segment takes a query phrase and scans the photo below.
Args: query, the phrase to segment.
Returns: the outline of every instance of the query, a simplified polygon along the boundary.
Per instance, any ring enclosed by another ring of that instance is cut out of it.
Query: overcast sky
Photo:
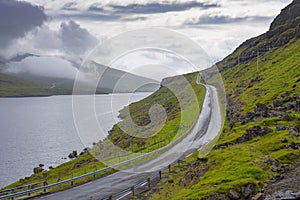
[[[0,0],[0,57],[5,58],[10,58],[18,54],[30,53],[42,56],[41,60],[29,58],[12,63],[14,68],[23,62],[28,66],[32,62],[30,70],[34,70],[34,66],[37,62],[40,68],[43,62],[47,63],[53,61],[52,57],[56,57],[56,64],[60,58],[72,65],[81,63],[82,59],[100,42],[124,32],[142,28],[159,27],[171,29],[185,35],[199,44],[214,61],[220,60],[230,53],[245,40],[263,33],[267,30],[274,17],[280,13],[281,9],[288,5],[293,0],[172,0],[97,0],[27,0],[23,2],[14,0]],[[125,69],[125,65],[119,67]],[[144,55],[140,52],[139,56]]]

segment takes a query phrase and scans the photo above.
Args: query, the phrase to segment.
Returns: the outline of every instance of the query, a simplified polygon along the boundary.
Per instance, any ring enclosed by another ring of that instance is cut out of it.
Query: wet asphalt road
[[[167,151],[147,162],[143,164],[130,168],[125,171],[120,171],[110,175],[94,181],[63,191],[36,198],[42,200],[89,200],[102,199],[110,195],[115,194],[133,185],[141,180],[145,180],[155,172],[175,161],[184,155],[192,153],[216,137],[220,132],[222,124],[220,108],[216,89],[211,86],[206,86],[207,90],[202,111],[196,124],[190,134],[189,134],[177,144]]]

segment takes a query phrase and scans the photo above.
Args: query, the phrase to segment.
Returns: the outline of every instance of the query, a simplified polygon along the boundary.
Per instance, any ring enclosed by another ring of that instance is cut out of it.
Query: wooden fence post
[[[32,189],[31,188],[31,185],[28,185],[28,190]],[[28,195],[29,196],[32,194],[29,192]]]
[[[48,185],[47,181],[44,181],[43,185],[45,186]],[[44,188],[43,192],[46,193],[46,188]]]
[[[135,186],[132,186],[132,196],[135,196]]]
[[[12,189],[11,192],[14,193],[15,193],[14,189]],[[12,197],[11,200],[14,200],[14,197]]]
[[[162,178],[162,171],[159,171],[159,177],[161,181]]]
[[[96,173],[94,173],[93,175],[94,181],[96,178]],[[97,167],[95,165],[95,171],[93,172],[96,172],[97,171]]]
[[[74,181],[72,180],[71,182],[71,186],[75,185],[74,184]],[[74,174],[72,172],[72,179],[74,178]]]
[[[150,176],[147,180],[148,184],[149,189],[151,186],[151,181]]]

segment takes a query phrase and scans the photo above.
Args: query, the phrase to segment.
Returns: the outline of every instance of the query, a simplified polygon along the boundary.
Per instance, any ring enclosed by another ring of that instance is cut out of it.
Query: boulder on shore
[[[78,157],[77,151],[75,149],[73,152],[68,155],[68,156],[70,159],[74,159],[74,158]]]
[[[40,173],[41,172],[45,170],[41,167],[35,167],[33,170],[34,174]]]

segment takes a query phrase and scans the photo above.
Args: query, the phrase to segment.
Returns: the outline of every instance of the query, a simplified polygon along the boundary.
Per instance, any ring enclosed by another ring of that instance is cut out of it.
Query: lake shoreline
[[[50,166],[54,167],[69,161],[68,156],[75,149],[79,154],[84,148],[89,146],[81,141],[74,125],[74,121],[72,112],[72,95],[51,95],[53,96],[31,97],[12,97],[0,98],[0,108],[3,112],[3,119],[0,123],[0,132],[2,140],[0,143],[0,150],[6,155],[1,157],[0,172],[1,179],[0,184],[0,188],[8,185],[16,181],[21,177],[30,176],[33,172],[33,168],[40,164],[44,164],[46,169]],[[109,131],[115,123],[115,119],[111,113],[111,94],[99,95],[95,94],[96,110],[98,114],[98,119],[106,125],[103,130],[105,133]],[[128,105],[128,93],[116,94],[117,106],[115,112]],[[129,98],[133,101],[139,101],[152,93],[141,93],[139,92]],[[97,138],[88,138],[88,144],[100,140],[100,132]],[[19,146],[23,151],[18,151]]]
[[[1,96],[0,94],[0,98],[6,99],[11,98],[33,98],[37,97],[40,98],[46,97],[59,96],[84,96],[97,95],[95,96],[102,95],[113,95],[130,94],[143,94],[147,93],[148,94],[156,92],[154,91],[147,91],[143,92],[139,91],[140,92],[129,93],[131,92],[125,92],[109,93],[103,93],[87,94],[57,94],[41,95],[31,95],[9,96]]]

